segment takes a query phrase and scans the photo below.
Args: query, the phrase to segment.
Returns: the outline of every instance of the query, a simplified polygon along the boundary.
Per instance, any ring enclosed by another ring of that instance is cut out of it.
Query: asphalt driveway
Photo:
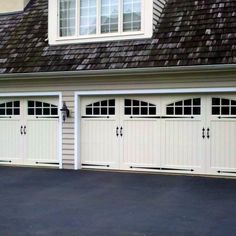
[[[193,177],[138,174],[79,171],[64,171],[54,170],[0,167],[0,236],[45,236],[123,236],[196,235],[228,235],[236,235],[236,180]]]

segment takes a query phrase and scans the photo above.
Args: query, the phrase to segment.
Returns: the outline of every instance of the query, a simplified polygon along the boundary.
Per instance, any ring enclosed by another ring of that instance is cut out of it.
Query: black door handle
[[[205,128],[203,126],[202,133],[202,138],[205,139]]]
[[[123,127],[121,127],[120,130],[120,135],[122,138],[123,134]]]
[[[116,135],[118,138],[119,134],[119,127],[116,127]]]
[[[23,126],[21,126],[20,130],[20,134],[23,135]]]
[[[208,127],[207,132],[207,137],[209,140],[210,136],[210,129]]]
[[[24,135],[26,135],[26,126],[24,126]]]

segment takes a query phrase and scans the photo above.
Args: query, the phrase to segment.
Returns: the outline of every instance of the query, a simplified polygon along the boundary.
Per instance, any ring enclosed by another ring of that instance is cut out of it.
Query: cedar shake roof
[[[47,41],[48,7],[48,0],[31,0],[30,4],[24,12],[12,15],[4,15],[0,16],[0,74],[11,73],[46,72],[114,69],[156,67],[185,66],[201,65],[224,64],[231,64],[236,63],[236,0],[169,0],[162,14],[160,23],[157,27],[155,31],[152,39],[79,44],[56,46],[49,46]]]

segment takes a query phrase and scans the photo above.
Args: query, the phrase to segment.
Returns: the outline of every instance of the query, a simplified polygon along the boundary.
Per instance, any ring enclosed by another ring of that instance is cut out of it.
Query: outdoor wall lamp
[[[68,118],[70,114],[70,112],[67,106],[65,101],[63,101],[63,104],[62,109],[59,110],[62,112],[62,117],[64,123],[66,120],[66,118]]]

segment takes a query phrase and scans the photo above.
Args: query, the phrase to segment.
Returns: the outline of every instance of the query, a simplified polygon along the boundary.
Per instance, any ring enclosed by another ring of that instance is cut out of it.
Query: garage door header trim
[[[223,88],[194,88],[174,89],[158,89],[130,90],[107,90],[87,91],[83,91],[75,92],[75,95],[78,96],[82,96],[101,95],[126,95],[133,94],[131,95],[140,94],[174,94],[193,93],[211,93],[218,92],[216,93],[223,92],[236,92],[236,87],[225,87]]]

